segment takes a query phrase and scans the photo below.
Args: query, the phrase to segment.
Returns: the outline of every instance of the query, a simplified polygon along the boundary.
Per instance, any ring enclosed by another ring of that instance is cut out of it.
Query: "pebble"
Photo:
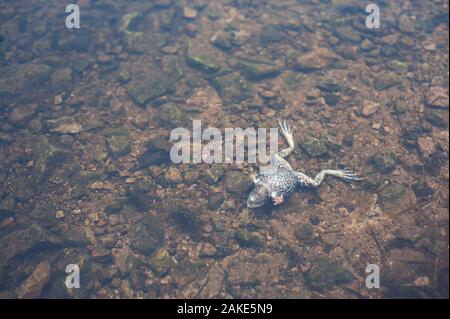
[[[56,218],[59,219],[63,218],[65,216],[64,211],[60,210],[59,209],[56,213]]]
[[[420,137],[417,139],[417,143],[419,150],[423,156],[427,157],[431,156],[434,152],[436,147],[436,145],[431,137],[425,136],[424,137]]]
[[[436,87],[431,87],[429,91],[426,93],[425,97],[425,101],[427,105],[427,106],[440,108],[447,109],[449,108],[449,97],[446,89],[442,87],[440,87],[434,86]]]
[[[197,17],[198,13],[195,9],[191,8],[186,6],[186,7],[183,8],[183,14],[184,18],[189,19],[195,19]]]
[[[378,111],[379,107],[379,104],[372,101],[369,101],[367,100],[363,102],[362,113],[365,117],[368,117],[374,114]]]

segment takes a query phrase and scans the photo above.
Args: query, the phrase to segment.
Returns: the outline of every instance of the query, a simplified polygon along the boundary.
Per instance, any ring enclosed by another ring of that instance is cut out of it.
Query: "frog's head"
[[[269,192],[268,188],[263,185],[258,185],[258,183],[250,193],[247,200],[247,207],[250,208],[255,208],[263,206],[266,202],[270,196],[270,192]]]

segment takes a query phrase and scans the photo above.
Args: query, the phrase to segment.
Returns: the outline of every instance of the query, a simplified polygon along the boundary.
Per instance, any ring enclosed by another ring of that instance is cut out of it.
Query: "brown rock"
[[[253,256],[250,252],[244,250],[225,258],[223,261],[224,266],[228,275],[228,279],[229,283],[234,285],[269,284],[278,283],[281,279],[281,272],[287,268],[287,260],[285,256],[281,254],[272,254],[260,253]]]
[[[325,48],[318,48],[313,50],[298,57],[295,62],[294,68],[302,71],[305,70],[316,70],[328,67],[332,64],[337,60],[337,56],[331,51]]]
[[[9,121],[12,125],[17,126],[23,126],[36,114],[37,105],[32,103],[31,104],[21,105],[14,108],[9,115]]]
[[[425,96],[425,101],[427,106],[440,108],[447,109],[449,108],[449,97],[446,89],[442,87],[431,87],[429,91]]]
[[[379,104],[375,102],[366,100],[366,101],[363,102],[362,111],[362,115],[365,115],[363,116],[368,117],[374,114],[378,111],[379,107]]]
[[[51,266],[47,261],[43,261],[37,265],[34,271],[21,285],[16,291],[18,298],[23,299],[27,299],[36,298],[40,297],[42,290],[47,283],[50,277],[51,271]]]
[[[423,137],[419,137],[417,140],[417,145],[419,149],[423,156],[427,157],[431,156],[434,152],[436,147],[436,145],[431,137],[425,136]]]

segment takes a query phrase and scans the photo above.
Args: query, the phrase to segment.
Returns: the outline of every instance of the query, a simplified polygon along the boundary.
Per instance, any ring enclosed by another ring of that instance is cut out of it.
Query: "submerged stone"
[[[328,153],[327,143],[323,140],[310,136],[304,139],[300,144],[301,147],[312,157],[317,157],[325,155]]]
[[[322,69],[330,66],[338,60],[338,57],[331,51],[325,48],[317,48],[312,51],[299,55],[295,60],[293,66],[295,70],[302,71],[312,71]]]
[[[34,146],[33,151],[33,178],[36,184],[40,184],[57,168],[69,157],[69,153],[65,150],[59,148],[50,143],[49,139],[45,136],[40,136]]]
[[[80,133],[83,129],[82,125],[73,117],[71,116],[65,116],[58,118],[54,119],[50,119],[46,121],[46,126],[49,132],[63,134],[76,134]]]
[[[312,261],[312,268],[305,275],[305,281],[307,285],[314,289],[321,290],[330,289],[336,285],[348,283],[355,279],[352,273],[329,258],[327,257],[319,257]]]
[[[213,73],[217,72],[222,68],[220,62],[210,48],[209,49],[199,45],[195,42],[189,42],[186,48],[185,53],[186,60],[189,65],[202,71],[208,73]]]
[[[267,78],[277,76],[282,70],[274,63],[268,60],[257,57],[247,56],[242,56],[237,59],[235,65],[236,69],[241,71],[246,78],[250,80],[255,80]]]
[[[126,155],[131,152],[131,143],[130,139],[128,135],[113,135],[107,139],[109,151],[113,157],[118,157]]]
[[[369,159],[370,164],[379,172],[383,174],[389,173],[391,171],[395,168],[397,162],[396,155],[391,151],[383,151],[381,152],[376,154]]]
[[[174,262],[172,258],[169,254],[167,250],[163,248],[162,248],[157,251],[150,257],[149,262],[150,267],[155,274],[159,276],[162,276],[168,273],[174,265]]]
[[[164,238],[164,229],[161,221],[159,218],[152,216],[147,216],[137,221],[130,229],[131,247],[135,249],[142,254],[147,255],[151,254],[162,245]]]
[[[163,95],[171,89],[171,84],[168,76],[160,69],[156,67],[151,67],[150,69],[144,70],[142,72],[132,75],[131,81],[127,84],[127,90],[131,97],[140,105],[144,105],[148,101]]]
[[[161,124],[166,128],[170,129],[178,127],[185,127],[188,121],[188,117],[185,111],[182,107],[177,104],[172,102],[168,102],[159,107],[159,112],[158,117]]]
[[[238,103],[242,101],[247,98],[249,93],[249,89],[247,81],[242,77],[235,73],[230,73],[215,77],[212,79],[211,83],[218,92],[221,98],[225,100],[225,102]]]
[[[17,106],[13,108],[9,115],[8,119],[11,124],[15,126],[20,127],[26,125],[29,120],[36,114],[37,106],[36,104],[32,103],[28,104],[26,104]]]
[[[385,90],[391,88],[400,84],[401,82],[400,78],[396,73],[387,71],[389,72],[383,72],[375,77],[373,84],[375,89],[380,90]]]
[[[226,191],[234,195],[239,195],[239,196],[245,193],[251,189],[253,185],[253,181],[251,179],[248,175],[238,171],[231,171],[226,174],[224,183]]]

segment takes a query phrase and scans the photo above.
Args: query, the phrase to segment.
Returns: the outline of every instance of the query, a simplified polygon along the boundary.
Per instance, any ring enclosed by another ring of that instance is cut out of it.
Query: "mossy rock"
[[[396,86],[400,84],[401,83],[401,79],[400,78],[396,73],[388,71],[389,72],[384,72],[375,77],[373,84],[374,88],[377,90],[385,90]]]
[[[312,263],[312,267],[304,276],[306,284],[313,289],[319,290],[332,289],[336,285],[348,283],[354,280],[355,278],[352,273],[329,258],[327,257],[319,257],[314,259]]]
[[[281,70],[276,64],[264,59],[258,57],[244,56],[240,56],[237,60],[235,64],[235,68],[241,72],[247,79],[252,80],[257,80],[267,78],[274,77],[280,74]]]
[[[369,159],[369,163],[379,172],[383,174],[389,173],[391,171],[396,167],[397,161],[396,155],[391,151],[383,151],[381,152],[376,154]]]
[[[403,185],[393,183],[381,190],[379,194],[380,198],[383,203],[390,202],[395,202],[401,199],[404,194],[405,194],[406,190],[406,189]]]
[[[186,48],[185,53],[185,57],[187,62],[190,66],[198,69],[206,73],[215,73],[221,70],[221,64],[214,55],[213,51],[207,48],[200,46],[193,42],[189,42]]]
[[[328,150],[327,143],[322,139],[316,138],[312,136],[307,136],[309,137],[304,138],[300,145],[308,154],[309,156],[314,157],[318,157],[323,156],[328,154]]]
[[[159,107],[159,113],[158,118],[163,126],[169,129],[180,127],[186,127],[188,123],[188,117],[186,113],[182,107],[172,102],[168,102]]]
[[[174,262],[172,258],[169,254],[167,250],[163,248],[162,248],[157,251],[150,257],[149,262],[150,267],[155,274],[159,276],[167,275],[166,274],[170,271],[174,264]]]
[[[108,145],[109,150],[112,156],[116,158],[121,156],[125,156],[131,152],[131,143],[130,139],[128,135],[113,135],[107,139]]]
[[[212,86],[217,90],[222,99],[223,99],[227,102],[238,103],[242,101],[248,97],[249,93],[249,87],[247,81],[237,73],[230,73],[214,77],[211,81]]]

